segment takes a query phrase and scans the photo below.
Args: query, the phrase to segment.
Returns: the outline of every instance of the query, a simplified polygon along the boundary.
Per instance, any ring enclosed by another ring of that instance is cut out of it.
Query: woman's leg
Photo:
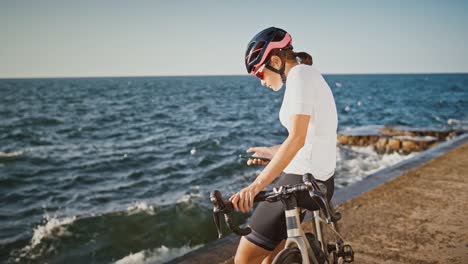
[[[262,263],[262,260],[266,258],[268,255],[272,253],[272,251],[269,251],[263,248],[256,245],[249,241],[244,237],[242,237],[236,252],[235,259],[235,264],[258,264]]]
[[[275,249],[272,253],[271,251],[270,253],[266,258],[265,257],[261,263],[262,264],[271,264],[274,259],[279,252],[284,249],[284,248],[286,241],[287,240],[283,240]]]

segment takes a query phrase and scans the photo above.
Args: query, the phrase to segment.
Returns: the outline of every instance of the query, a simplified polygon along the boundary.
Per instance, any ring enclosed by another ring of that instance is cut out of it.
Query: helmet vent
[[[273,39],[273,42],[278,42],[282,40],[283,40],[283,39],[285,35],[285,33],[283,32],[279,32],[277,31]]]
[[[248,63],[249,62],[253,61],[263,52],[261,52],[265,44],[265,41],[260,41],[262,42],[252,43],[251,48],[250,46],[248,50],[249,52],[250,53],[246,54]]]

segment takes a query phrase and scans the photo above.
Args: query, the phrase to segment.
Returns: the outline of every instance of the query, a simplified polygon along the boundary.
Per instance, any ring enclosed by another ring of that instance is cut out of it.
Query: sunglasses
[[[264,72],[263,72],[265,67],[266,67],[267,64],[269,64],[269,60],[267,61],[255,71],[254,75],[260,79],[260,80],[264,80]]]
[[[264,80],[264,73],[263,71],[265,67],[265,64],[263,64],[255,73],[254,75],[259,78],[259,79]]]

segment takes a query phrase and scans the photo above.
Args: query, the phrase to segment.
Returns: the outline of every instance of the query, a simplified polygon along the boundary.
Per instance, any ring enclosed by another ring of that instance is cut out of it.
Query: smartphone
[[[239,158],[244,159],[258,159],[264,161],[271,161],[271,159],[263,157],[251,156],[249,156],[239,155]]]

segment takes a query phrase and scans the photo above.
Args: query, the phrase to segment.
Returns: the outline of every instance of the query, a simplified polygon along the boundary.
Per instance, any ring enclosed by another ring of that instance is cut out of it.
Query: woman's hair
[[[285,48],[281,50],[279,49],[272,50],[269,55],[267,59],[269,59],[274,55],[278,56],[279,57],[283,60],[290,61],[296,61],[296,57],[300,58],[301,64],[312,65],[313,61],[312,56],[305,52],[297,52],[297,53],[293,51],[292,47],[288,48]]]

